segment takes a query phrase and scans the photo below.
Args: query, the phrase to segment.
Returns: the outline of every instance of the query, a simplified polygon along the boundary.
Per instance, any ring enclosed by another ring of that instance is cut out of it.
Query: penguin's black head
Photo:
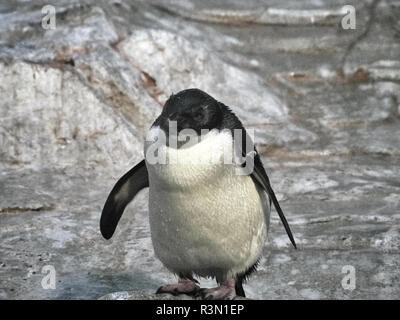
[[[171,96],[167,101],[164,106],[162,113],[154,125],[159,125],[162,130],[168,134],[170,134],[169,129],[169,122],[176,121],[177,130],[177,134],[184,129],[193,129],[199,136],[202,129],[206,129],[211,130],[216,128],[219,129],[223,117],[221,107],[217,100],[216,100],[206,93],[198,89],[188,89]]]

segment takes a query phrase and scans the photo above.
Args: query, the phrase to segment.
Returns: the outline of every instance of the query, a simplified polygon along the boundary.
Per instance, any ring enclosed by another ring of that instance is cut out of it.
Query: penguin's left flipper
[[[115,185],[109,195],[104,206],[101,216],[100,223],[100,229],[101,233],[105,239],[110,239],[114,233],[115,229],[123,213],[125,208],[140,190],[149,186],[148,171],[144,160],[143,160],[121,177]]]
[[[273,190],[270,184],[269,179],[257,152],[255,149],[254,164],[254,169],[252,173],[251,172],[251,177],[255,183],[261,186],[264,191],[268,194],[274,205],[282,222],[290,240],[293,246],[297,249],[297,247],[292,233],[289,226]]]

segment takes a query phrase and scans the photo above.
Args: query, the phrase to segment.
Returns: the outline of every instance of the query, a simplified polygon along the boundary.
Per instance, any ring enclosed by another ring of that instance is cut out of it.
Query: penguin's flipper
[[[258,154],[256,150],[255,150],[257,154],[254,158],[254,169],[251,175],[253,181],[261,186],[269,196],[273,203],[283,224],[287,234],[291,242],[296,250],[297,248],[294,238],[287,221],[280,206],[278,201],[272,188],[268,177],[262,164]]]
[[[112,236],[123,213],[125,208],[140,190],[149,186],[148,171],[144,160],[143,160],[122,176],[114,186],[107,199],[102,212],[100,222],[100,229],[101,233],[105,239],[110,239]]]
[[[231,128],[232,135],[235,145],[235,151],[245,159],[251,156],[254,160],[254,169],[250,175],[255,184],[259,185],[269,196],[273,203],[284,226],[286,231],[293,246],[297,249],[296,244],[288,223],[284,215],[273,190],[270,184],[270,182],[259,155],[251,138],[240,121],[230,108],[219,102],[220,107],[225,113],[223,120],[223,127],[227,128]],[[242,139],[235,139],[234,130],[240,130]],[[251,148],[250,154],[246,151]],[[241,166],[245,166],[244,162]]]

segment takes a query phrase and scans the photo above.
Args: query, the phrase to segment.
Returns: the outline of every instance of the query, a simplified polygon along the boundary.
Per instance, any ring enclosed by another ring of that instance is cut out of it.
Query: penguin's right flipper
[[[149,186],[148,171],[144,160],[143,160],[121,177],[115,185],[109,195],[104,206],[101,216],[100,223],[100,229],[101,233],[105,239],[110,239],[112,236],[123,213],[125,208],[140,190]]]
[[[260,185],[269,196],[271,203],[271,199],[279,216],[282,222],[288,236],[291,242],[295,249],[297,249],[296,243],[292,233],[289,225],[285,217],[270,183],[269,179],[262,164],[257,152],[254,161],[254,169],[251,175],[251,177],[255,183]]]
[[[245,160],[249,155],[248,151],[249,151],[254,160],[254,169],[250,175],[256,185],[258,185],[269,195],[270,206],[272,202],[282,222],[288,236],[293,246],[297,249],[296,243],[290,228],[272,188],[268,177],[257,150],[254,145],[252,140],[241,122],[237,117],[230,109],[230,108],[219,102],[221,108],[225,110],[226,114],[224,119],[226,127],[232,128],[232,136],[234,139],[235,149]],[[241,130],[241,139],[236,139],[233,130]],[[245,161],[241,166],[245,166]]]

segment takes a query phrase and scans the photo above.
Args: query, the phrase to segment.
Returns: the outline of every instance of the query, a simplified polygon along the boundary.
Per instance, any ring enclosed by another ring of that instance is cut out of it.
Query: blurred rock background
[[[147,210],[147,191],[143,191],[128,207],[111,241],[102,240],[98,226],[101,210],[108,193],[118,178],[143,157],[143,136],[170,94],[191,87],[201,88],[231,107],[248,127],[256,129],[256,142],[273,185],[299,245],[298,251],[292,249],[276,214],[272,214],[271,234],[258,270],[245,286],[248,297],[259,299],[400,299],[400,258],[400,2],[391,0],[369,1],[338,0],[284,1],[204,1],[72,0],[34,1],[19,0],[0,2],[0,299],[95,299],[112,292],[138,290],[155,290],[159,285],[176,280],[154,257],[150,239]],[[48,3],[56,7],[56,29],[48,30],[42,28],[42,7]],[[57,273],[55,290],[44,290],[41,285],[44,265],[53,265]],[[342,286],[342,268],[347,265],[355,266],[357,288],[347,291]],[[343,5],[353,5],[356,10],[356,29],[342,29]],[[206,279],[201,285],[210,286],[214,283]]]

